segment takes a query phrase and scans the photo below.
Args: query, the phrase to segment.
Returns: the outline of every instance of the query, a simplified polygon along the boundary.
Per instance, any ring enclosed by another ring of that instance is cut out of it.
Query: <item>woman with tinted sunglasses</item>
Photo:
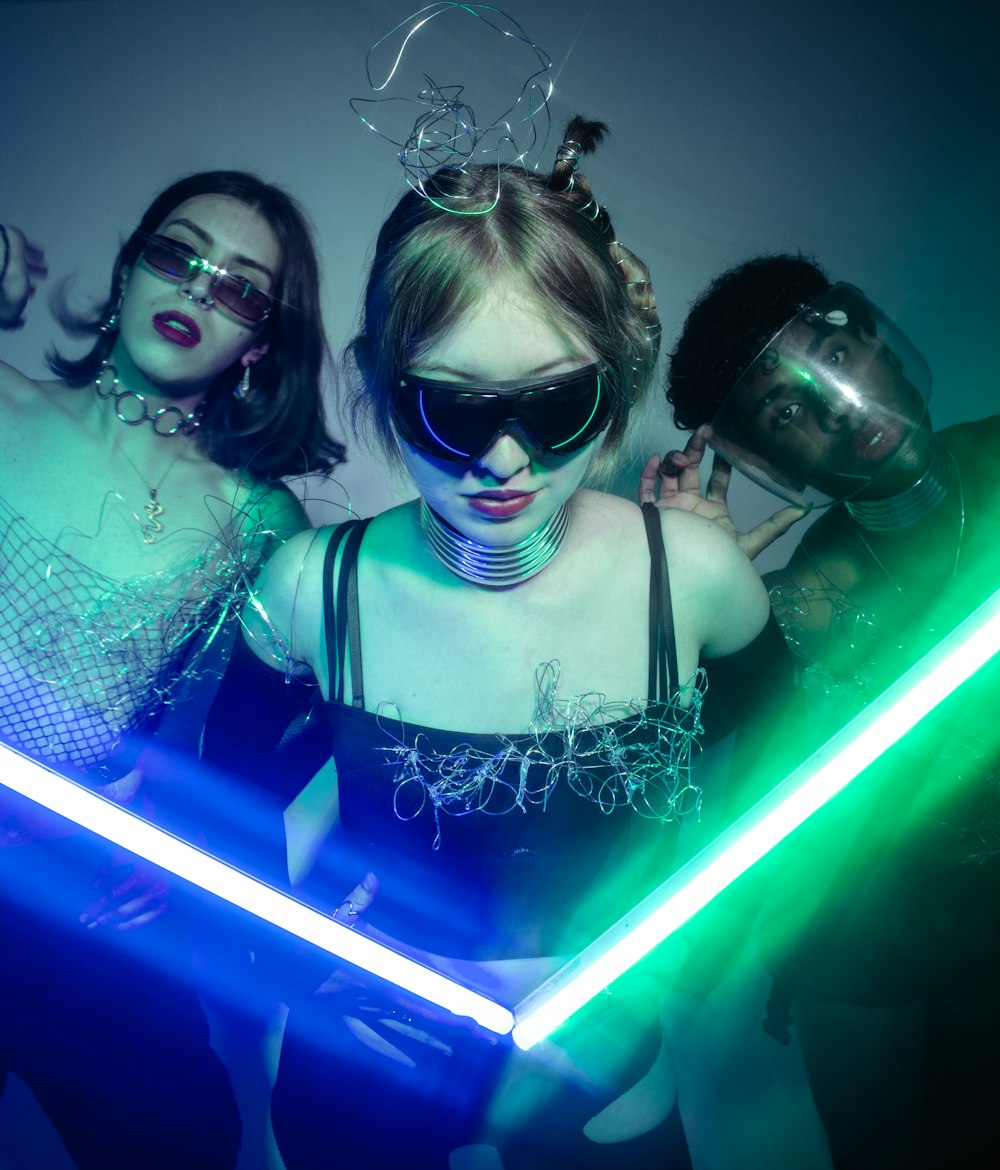
[[[343,454],[323,426],[319,382],[324,350],[315,253],[303,214],[284,192],[242,172],[211,172],[185,178],[157,196],[117,256],[107,299],[92,316],[61,315],[93,344],[77,361],[51,356],[56,381],[35,381],[0,363],[0,532],[4,607],[0,625],[0,738],[138,813],[149,811],[138,754],[167,712],[179,726],[182,703],[210,675],[206,653],[269,549],[306,524],[301,506],[281,478],[331,467]],[[0,920],[5,948],[0,994],[6,1016],[0,1046],[0,1083],[9,1069],[28,1082],[80,1166],[221,1168],[235,1166],[240,1126],[228,1077],[208,1043],[206,1020],[192,989],[180,979],[188,953],[169,925],[162,877],[0,790]],[[0,232],[0,327],[15,328],[44,269],[42,254],[9,225]]]
[[[353,414],[410,473],[419,498],[366,521],[293,537],[260,577],[243,644],[206,732],[212,752],[273,773],[258,744],[224,742],[228,711],[252,709],[256,727],[288,697],[287,676],[297,673],[319,685],[334,757],[292,802],[287,814],[289,872],[303,892],[346,923],[384,936],[510,1006],[665,878],[686,819],[696,820],[700,794],[688,772],[702,692],[699,658],[736,651],[759,633],[768,612],[763,586],[732,540],[688,514],[650,511],[582,485],[621,446],[630,411],[651,388],[660,330],[645,267],[616,238],[574,161],[599,142],[602,126],[575,120],[550,176],[505,167],[468,165],[435,173],[426,197],[411,189],[381,229],[353,353],[359,375]],[[655,992],[642,985],[619,1011],[596,1010],[552,1044],[515,1059],[505,1047],[345,975],[317,969],[315,1002],[292,1005],[272,1107],[273,1124],[288,1170],[317,1166],[324,1149],[350,1167],[632,1167],[688,1164],[670,1090],[669,1059],[660,1047]]]

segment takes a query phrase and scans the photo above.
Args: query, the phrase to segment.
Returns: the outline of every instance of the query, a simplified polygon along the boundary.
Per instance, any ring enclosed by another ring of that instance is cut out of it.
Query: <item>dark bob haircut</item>
[[[360,376],[350,403],[354,430],[376,440],[392,460],[399,459],[391,415],[391,393],[410,364],[467,311],[496,289],[512,282],[538,301],[559,323],[581,336],[596,354],[612,392],[612,412],[604,446],[610,453],[621,443],[631,408],[651,386],[659,344],[660,328],[646,266],[616,240],[608,214],[594,201],[586,177],[574,171],[575,155],[593,151],[607,129],[600,123],[574,119],[565,132],[576,152],[561,150],[550,176],[528,173],[523,167],[474,165],[441,169],[430,178],[429,198],[413,189],[401,198],[380,231],[366,289],[360,328],[349,348]]]
[[[261,215],[279,242],[282,265],[272,295],[275,303],[263,335],[270,345],[266,354],[254,365],[252,393],[242,402],[231,393],[243,371],[237,362],[205,398],[197,441],[205,456],[223,467],[242,470],[264,480],[330,470],[344,459],[344,446],[329,434],[324,417],[321,380],[327,355],[319,292],[319,271],[310,227],[300,206],[283,190],[243,171],[209,171],[187,176],[170,186],[153,201],[119,252],[113,268],[107,299],[88,314],[72,313],[60,300],[55,307],[60,322],[72,333],[97,337],[90,351],[79,360],[68,360],[53,349],[48,358],[51,369],[73,387],[83,387],[94,380],[114,345],[116,332],[101,332],[101,324],[111,318],[119,301],[122,274],[136,264],[148,239],[179,204],[197,196],[216,195],[234,198]]]

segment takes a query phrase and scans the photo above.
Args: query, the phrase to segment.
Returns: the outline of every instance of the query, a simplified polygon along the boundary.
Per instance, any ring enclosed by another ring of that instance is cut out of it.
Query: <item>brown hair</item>
[[[77,361],[67,359],[53,349],[48,356],[50,368],[72,386],[82,387],[95,379],[114,344],[116,332],[101,332],[101,324],[111,319],[120,298],[121,273],[135,265],[150,237],[174,208],[199,194],[231,196],[258,212],[276,234],[283,263],[272,293],[274,305],[263,336],[270,342],[268,352],[253,366],[253,393],[243,402],[230,393],[243,372],[238,363],[220,379],[219,385],[206,397],[197,442],[207,457],[223,467],[245,470],[264,480],[331,469],[344,459],[345,447],[329,434],[324,417],[321,382],[327,351],[320,302],[318,265],[309,225],[299,205],[283,190],[243,171],[210,171],[184,177],[157,196],[119,252],[112,273],[108,297],[89,314],[72,313],[61,300],[54,307],[61,324],[72,333],[97,336],[91,350]]]
[[[612,413],[604,448],[613,451],[622,440],[631,408],[650,388],[659,347],[660,329],[647,267],[616,239],[608,213],[596,203],[587,179],[575,171],[577,156],[593,151],[607,132],[604,124],[573,118],[550,176],[540,176],[513,165],[443,168],[435,173],[424,195],[412,189],[399,201],[380,231],[366,289],[360,329],[348,348],[361,375],[350,402],[355,431],[367,431],[394,460],[398,455],[391,419],[391,391],[419,351],[448,329],[504,277],[522,279],[539,301],[588,342],[603,369],[612,394]]]

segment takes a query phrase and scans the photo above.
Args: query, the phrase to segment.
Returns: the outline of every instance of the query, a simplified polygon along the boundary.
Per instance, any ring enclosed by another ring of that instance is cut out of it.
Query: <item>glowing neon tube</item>
[[[51,770],[0,743],[1,782],[10,789],[168,871],[313,944],[455,1014],[470,1017],[485,1028],[499,1034],[509,1034],[514,1020],[508,1009],[307,906]]]
[[[1000,649],[1000,589],[978,609],[773,790],[590,945],[515,1006],[514,1041],[524,1050],[540,1041],[683,924],[853,780]]]

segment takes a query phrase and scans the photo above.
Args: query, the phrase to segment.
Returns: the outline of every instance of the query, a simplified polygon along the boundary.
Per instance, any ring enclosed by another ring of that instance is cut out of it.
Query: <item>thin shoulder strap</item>
[[[323,583],[324,626],[331,695],[339,702],[344,702],[345,656],[349,645],[353,706],[363,709],[364,705],[357,576],[358,553],[363,535],[369,523],[368,519],[360,521],[352,520],[340,525],[331,533],[324,560]],[[343,549],[338,570],[337,555]]]
[[[651,701],[667,701],[674,696],[679,686],[677,657],[668,568],[659,511],[654,503],[644,503],[642,508],[650,554],[649,633],[649,677],[648,696]]]

